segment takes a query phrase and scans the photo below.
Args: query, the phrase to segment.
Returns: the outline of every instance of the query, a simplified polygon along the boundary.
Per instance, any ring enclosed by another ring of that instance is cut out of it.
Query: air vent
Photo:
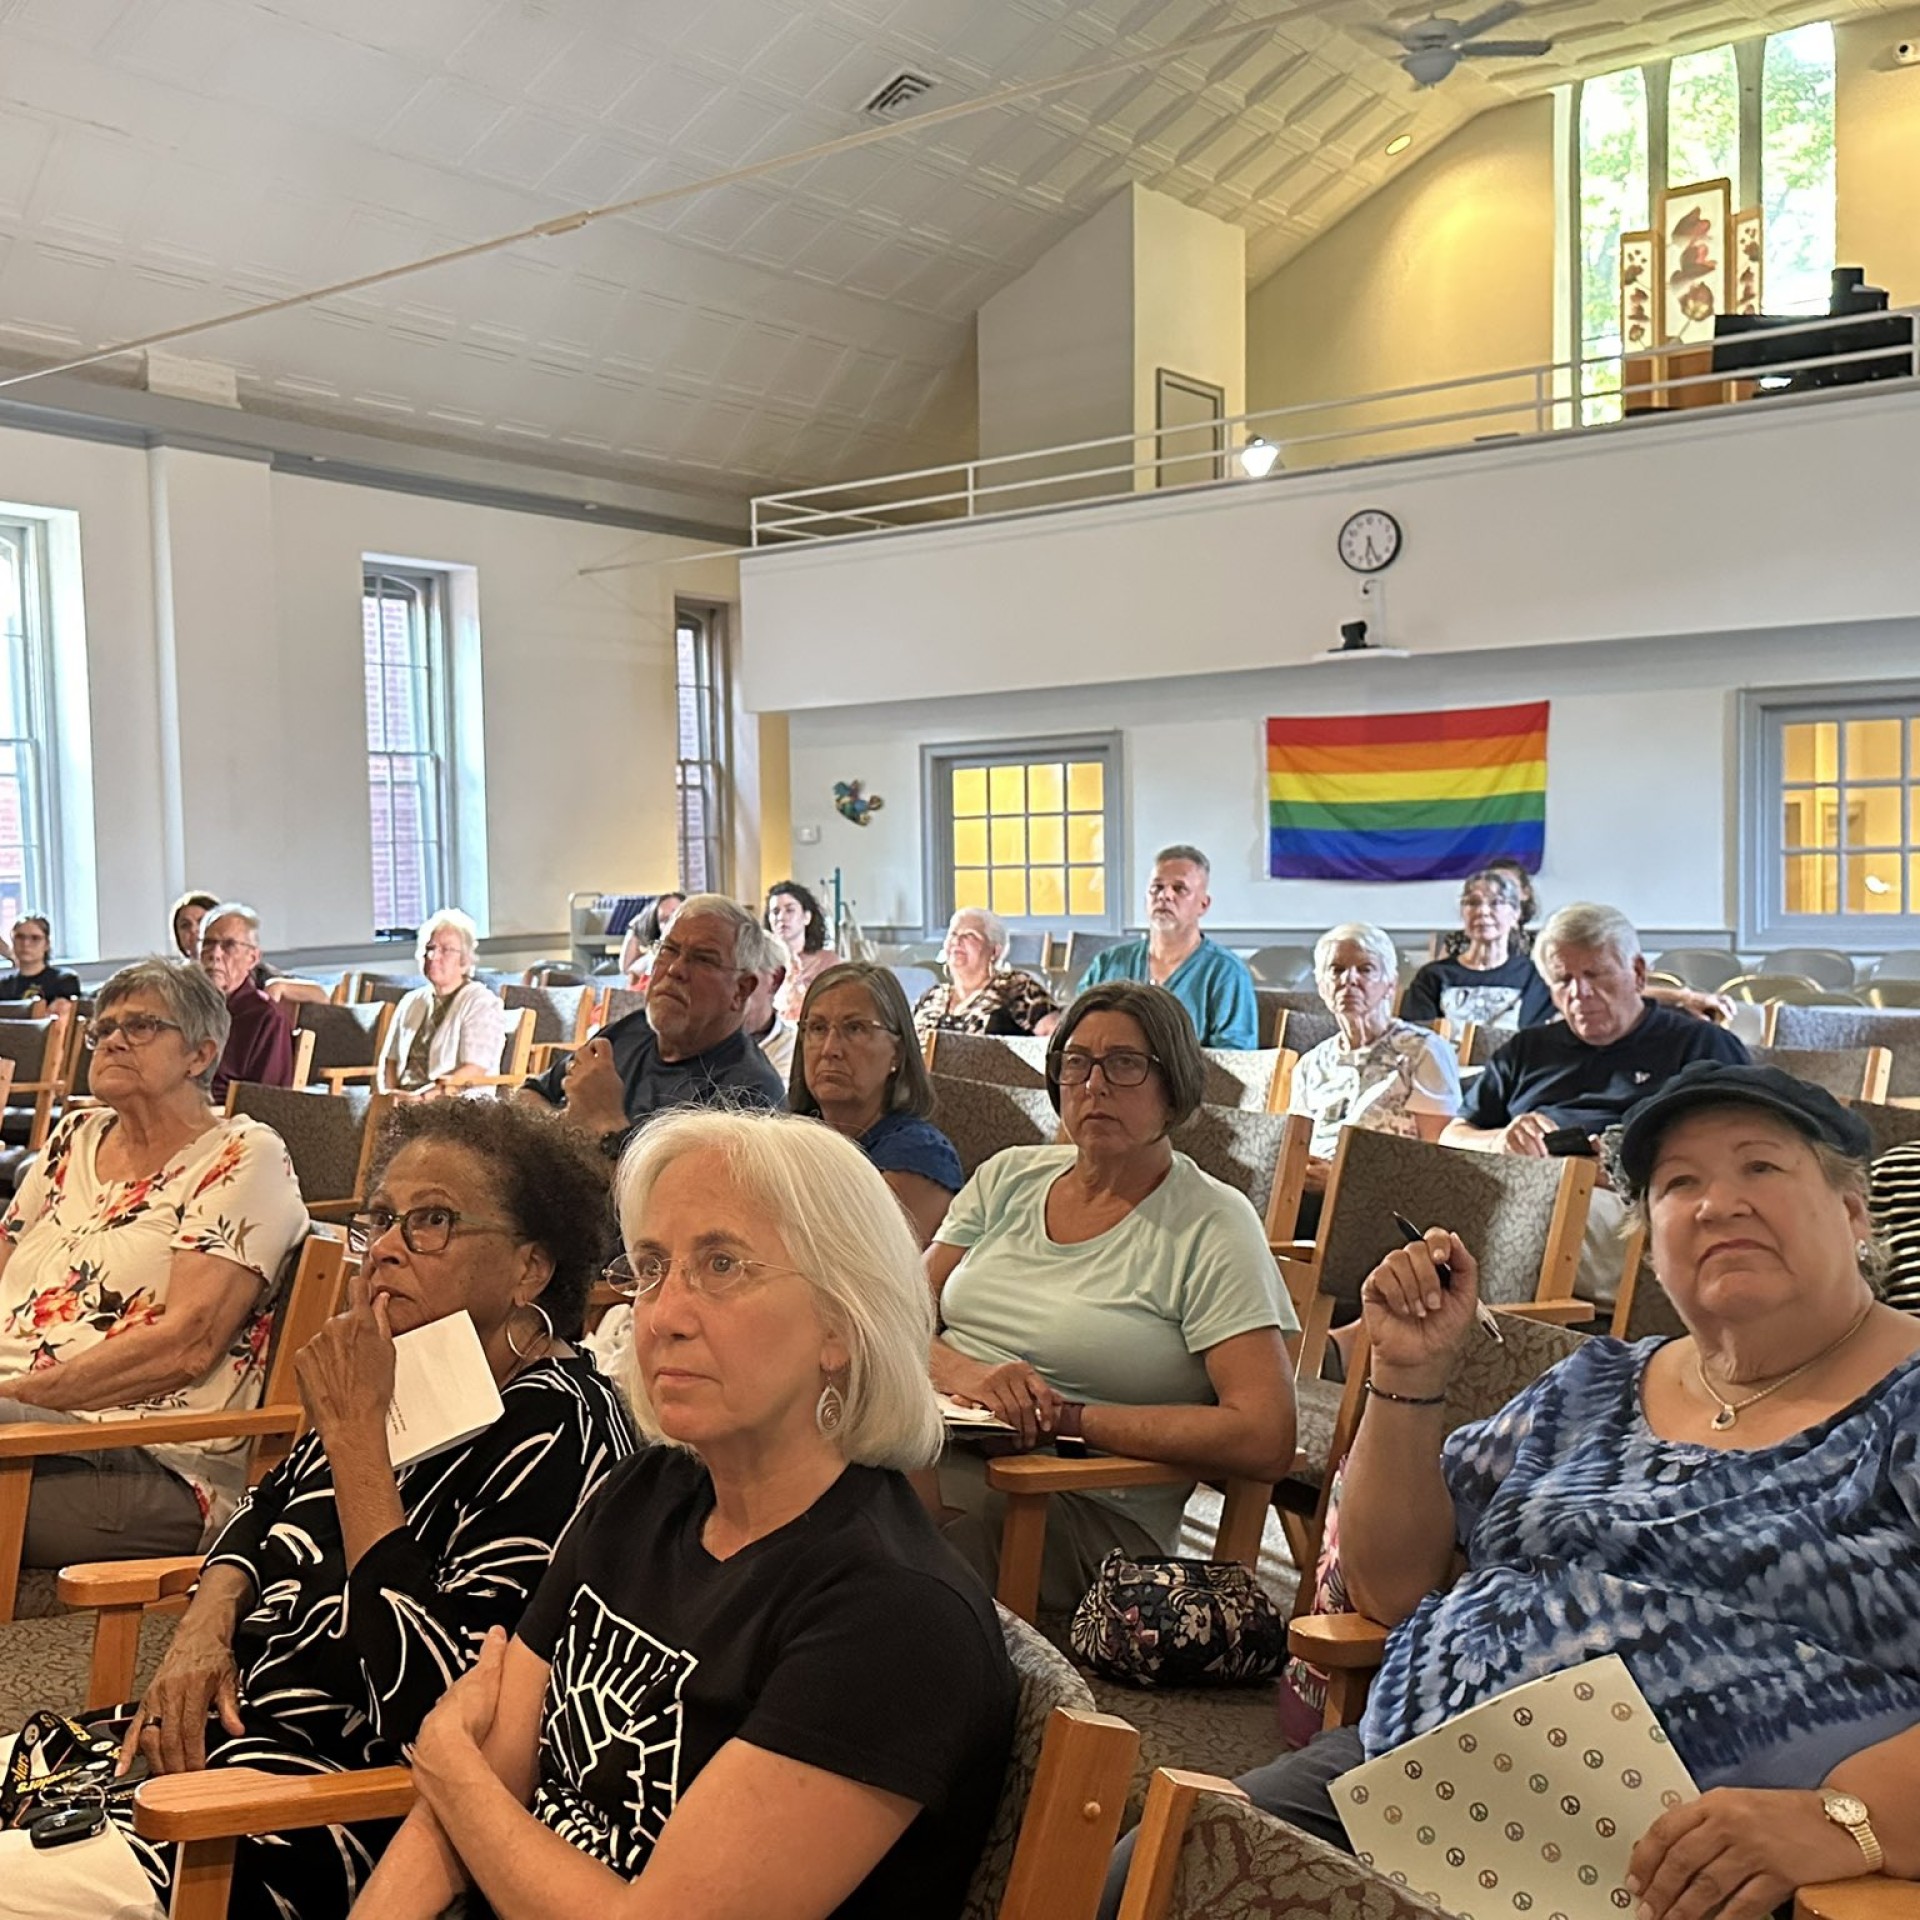
[[[866,102],[862,110],[866,115],[880,119],[898,118],[907,113],[918,100],[931,91],[936,83],[932,78],[912,71],[902,71],[891,78]]]

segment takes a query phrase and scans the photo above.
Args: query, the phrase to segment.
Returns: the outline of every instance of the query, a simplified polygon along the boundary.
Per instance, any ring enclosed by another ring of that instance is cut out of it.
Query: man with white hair
[[[934,1030],[991,1035],[1048,1035],[1059,1020],[1059,1010],[1046,986],[1029,974],[1006,966],[1010,935],[998,916],[983,908],[966,907],[952,914],[942,954],[949,976],[923,994],[913,1009],[914,1025],[923,1042]]]
[[[743,965],[752,965],[758,982],[749,1000],[743,1020],[743,1031],[754,1041],[784,1085],[790,1077],[797,1038],[797,1027],[778,1010],[777,997],[786,976],[789,951],[765,926],[756,923],[751,941],[742,933],[739,959]]]
[[[1147,888],[1148,938],[1122,944],[1098,954],[1079,985],[1083,988],[1111,980],[1134,980],[1165,987],[1187,1008],[1202,1047],[1251,1050],[1259,1046],[1257,1002],[1251,973],[1243,959],[1201,933],[1201,922],[1210,906],[1210,862],[1198,847],[1177,843],[1158,852]]]
[[[1540,1157],[1558,1150],[1591,1151],[1598,1136],[1688,1063],[1705,1058],[1743,1064],[1750,1057],[1739,1039],[1714,1023],[1659,1005],[1645,996],[1646,964],[1635,929],[1624,914],[1609,906],[1575,902],[1551,915],[1533,945],[1532,956],[1562,1019],[1522,1030],[1496,1052],[1467,1094],[1460,1116],[1441,1135],[1444,1144]]]
[[[257,984],[253,973],[261,958],[259,915],[240,902],[226,902],[211,908],[200,924],[199,964],[225,999],[231,1021],[227,1042],[210,1087],[215,1104],[223,1104],[228,1085],[240,1081],[287,1088],[293,1081],[293,1039],[290,1019]]]
[[[633,1130],[658,1111],[692,1104],[774,1109],[785,1105],[785,1087],[743,1027],[764,956],[753,915],[734,901],[710,892],[688,898],[657,949],[645,1007],[598,1033],[571,1056],[524,1084],[516,1098],[557,1108],[562,1119],[615,1155]]]

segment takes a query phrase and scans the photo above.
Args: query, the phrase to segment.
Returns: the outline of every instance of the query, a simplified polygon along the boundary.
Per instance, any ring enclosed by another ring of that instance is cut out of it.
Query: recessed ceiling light
[[[1389,142],[1385,149],[1385,154],[1389,157],[1395,156],[1407,150],[1412,143],[1412,134],[1403,133]]]

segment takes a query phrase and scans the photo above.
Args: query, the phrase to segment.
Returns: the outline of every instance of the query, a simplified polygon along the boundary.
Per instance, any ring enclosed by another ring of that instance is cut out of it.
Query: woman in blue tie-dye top
[[[1242,1781],[1258,1804],[1343,1845],[1325,1786],[1343,1771],[1522,1683],[1609,1653],[1621,1654],[1704,1792],[1652,1826],[1633,1856],[1640,1920],[1761,1920],[1796,1887],[1872,1872],[1920,1880],[1920,1322],[1878,1301],[1865,1195],[1866,1129],[1830,1096],[1768,1067],[1692,1065],[1628,1116],[1618,1179],[1649,1224],[1654,1267],[1690,1331],[1674,1341],[1591,1341],[1493,1417],[1443,1438],[1443,1401],[1454,1358],[1474,1332],[1476,1265],[1458,1239],[1440,1230],[1385,1260],[1364,1287],[1372,1401],[1346,1468],[1339,1549],[1348,1586],[1359,1609],[1395,1627],[1361,1728],[1333,1730]]]

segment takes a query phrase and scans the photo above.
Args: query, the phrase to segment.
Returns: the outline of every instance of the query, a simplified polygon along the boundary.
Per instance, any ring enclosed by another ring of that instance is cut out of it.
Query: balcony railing
[[[1541,435],[1611,431],[1733,404],[1759,403],[1789,383],[1871,395],[1882,378],[1920,378],[1920,307],[1893,312],[1814,319],[1718,342],[1722,355],[1742,347],[1768,355],[1765,367],[1734,373],[1714,370],[1715,342],[1688,343],[1468,376],[1336,400],[1306,402],[1211,422],[1115,436],[757,497],[752,503],[752,545],[762,547],[843,539],[1169,490],[1273,483],[1301,471],[1324,472],[1403,455]],[[1905,342],[1891,341],[1894,320],[1907,321]]]

